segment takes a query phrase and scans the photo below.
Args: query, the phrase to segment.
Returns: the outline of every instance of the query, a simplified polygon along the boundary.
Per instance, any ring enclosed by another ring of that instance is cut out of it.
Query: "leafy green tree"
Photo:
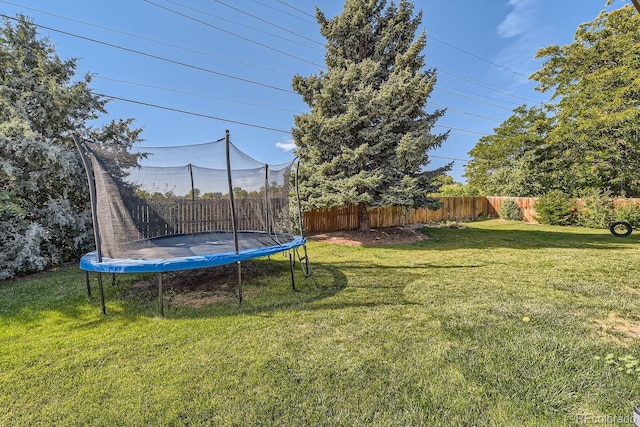
[[[190,190],[189,191],[185,196],[185,198],[190,199],[196,199],[200,198],[201,190],[197,188],[192,188],[194,189]]]
[[[412,2],[403,0],[386,8],[386,0],[346,0],[341,14],[328,20],[318,8],[316,14],[321,33],[326,39],[326,70],[307,77],[296,75],[293,80],[293,87],[310,107],[310,112],[296,116],[293,135],[301,161],[300,180],[301,196],[307,207],[323,207],[357,203],[361,230],[368,230],[367,207],[388,205],[415,206],[434,206],[435,200],[425,196],[436,190],[432,180],[449,169],[425,170],[429,163],[428,150],[439,146],[446,140],[448,133],[435,135],[431,133],[436,121],[445,113],[441,109],[429,114],[424,107],[436,81],[435,69],[425,69],[424,57],[421,53],[426,44],[426,34],[415,35],[422,18],[422,12],[414,16]]]
[[[444,174],[435,178],[434,182],[439,188],[438,192],[430,195],[437,197],[465,197],[476,196],[478,195],[472,187],[455,181],[449,174]]]
[[[514,109],[514,114],[498,127],[493,135],[482,137],[476,145],[469,153],[473,159],[467,163],[465,170],[465,176],[468,180],[468,185],[481,195],[525,197],[536,196],[544,193],[548,183],[544,171],[540,168],[542,160],[541,155],[546,139],[553,126],[553,122],[541,108],[529,108],[524,105]]]
[[[640,95],[640,47],[637,42],[640,38],[640,16],[631,5],[609,12],[603,11],[593,21],[580,25],[575,34],[573,43],[562,47],[555,45],[539,50],[536,57],[545,59],[542,68],[532,76],[541,92],[551,92],[555,107],[555,125],[545,142],[544,148],[546,161],[542,164],[550,176],[554,187],[575,195],[586,189],[609,190],[615,195],[640,196],[640,136],[638,132]]]
[[[91,75],[72,83],[77,60],[60,60],[49,40],[38,38],[36,26],[21,15],[14,21],[6,17],[0,30],[0,196],[0,279],[10,277],[21,272],[37,270],[70,259],[86,249],[92,240],[91,225],[85,174],[71,136],[73,132],[100,142],[105,149],[121,152],[138,140],[139,130],[130,130],[130,120],[114,121],[99,129],[90,128],[87,123],[105,112],[106,101],[93,93],[89,87]]]
[[[222,199],[223,197],[223,193],[219,192],[208,192],[203,194],[202,193],[201,199]]]

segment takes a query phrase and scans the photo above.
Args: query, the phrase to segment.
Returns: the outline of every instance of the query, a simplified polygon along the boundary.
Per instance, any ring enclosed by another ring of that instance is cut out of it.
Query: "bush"
[[[521,221],[523,218],[523,213],[518,204],[515,200],[511,199],[507,199],[503,201],[503,202],[500,208],[500,218],[508,220]]]
[[[635,228],[640,226],[640,204],[637,204],[632,201],[628,201],[623,205],[617,206],[614,211],[614,221],[622,221],[626,222],[630,224]]]
[[[598,190],[590,190],[581,197],[581,204],[577,211],[577,224],[584,227],[601,229],[608,228],[614,218],[614,214],[611,208],[611,201],[609,193]]]
[[[539,199],[533,204],[537,214],[534,219],[543,224],[558,225],[569,225],[573,223],[574,213],[572,199],[566,194],[559,190],[553,190],[538,198]]]

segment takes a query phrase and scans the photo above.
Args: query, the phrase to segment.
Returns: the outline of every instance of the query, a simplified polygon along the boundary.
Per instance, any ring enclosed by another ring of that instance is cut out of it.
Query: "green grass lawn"
[[[630,422],[635,403],[640,403],[640,379],[636,367],[640,354],[640,232],[623,239],[613,237],[605,230],[553,227],[493,220],[470,223],[465,229],[427,229],[428,239],[406,246],[350,247],[310,242],[309,251],[319,287],[305,285],[302,292],[291,291],[287,258],[279,256],[257,262],[265,276],[245,283],[245,300],[241,310],[230,296],[201,306],[184,305],[168,291],[166,317],[159,317],[155,290],[133,286],[140,276],[121,276],[115,287],[106,279],[107,315],[102,315],[98,299],[87,300],[83,273],[73,266],[0,283],[0,425],[89,425],[93,426],[186,425],[297,425],[562,426],[615,420]]]

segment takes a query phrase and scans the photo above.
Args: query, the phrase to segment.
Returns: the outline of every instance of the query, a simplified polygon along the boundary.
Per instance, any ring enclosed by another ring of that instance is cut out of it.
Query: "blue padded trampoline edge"
[[[155,273],[204,268],[224,265],[255,258],[263,257],[296,248],[306,243],[306,238],[297,236],[291,241],[280,245],[263,248],[249,249],[241,251],[237,254],[233,252],[205,255],[196,255],[189,257],[158,259],[119,259],[103,258],[102,262],[97,262],[97,255],[96,251],[85,254],[80,260],[79,266],[80,270],[107,273]]]

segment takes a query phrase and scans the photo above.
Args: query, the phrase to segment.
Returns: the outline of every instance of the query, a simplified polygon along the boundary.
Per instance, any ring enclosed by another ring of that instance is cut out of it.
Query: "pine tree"
[[[308,77],[294,76],[293,87],[310,107],[310,112],[296,116],[293,134],[301,164],[300,194],[308,207],[326,207],[357,203],[360,230],[369,230],[367,207],[395,205],[410,207],[436,207],[436,202],[425,195],[438,190],[432,181],[451,167],[430,171],[424,170],[429,163],[428,150],[438,147],[446,140],[448,133],[435,135],[431,132],[437,120],[444,114],[444,109],[429,113],[424,109],[436,81],[435,69],[426,69],[422,52],[426,44],[426,34],[415,35],[422,18],[422,11],[414,16],[412,2],[403,0],[386,8],[386,0],[346,0],[343,13],[329,20],[318,8],[316,14],[321,33],[326,39],[325,70]]]

